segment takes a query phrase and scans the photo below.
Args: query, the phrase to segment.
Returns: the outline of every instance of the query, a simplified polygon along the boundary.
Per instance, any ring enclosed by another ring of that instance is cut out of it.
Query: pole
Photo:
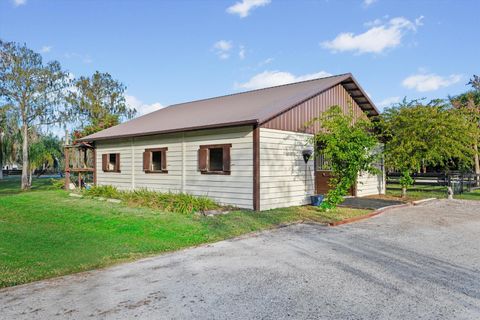
[[[70,177],[69,158],[69,149],[70,148],[66,147],[64,148],[65,152],[64,150],[65,157],[64,155],[65,161],[65,187],[64,185],[65,190],[69,190],[70,184]]]

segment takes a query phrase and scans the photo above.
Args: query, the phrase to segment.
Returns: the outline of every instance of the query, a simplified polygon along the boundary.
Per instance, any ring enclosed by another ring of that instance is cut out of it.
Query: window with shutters
[[[143,156],[143,168],[145,173],[168,173],[167,166],[167,154],[168,148],[156,148],[154,149],[145,149]]]
[[[120,172],[120,154],[118,153],[110,153],[108,154],[102,154],[102,170],[105,172]]]
[[[199,147],[198,154],[198,161],[199,171],[203,174],[230,174],[230,154],[231,144],[223,144],[219,145],[203,145]]]

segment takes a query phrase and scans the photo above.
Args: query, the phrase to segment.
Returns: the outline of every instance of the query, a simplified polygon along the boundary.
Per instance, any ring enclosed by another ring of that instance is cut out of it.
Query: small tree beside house
[[[325,201],[322,205],[326,209],[335,207],[343,201],[344,197],[356,182],[359,173],[366,172],[373,174],[378,174],[379,170],[374,165],[379,156],[375,150],[380,145],[373,132],[373,123],[365,117],[355,118],[352,108],[346,115],[339,106],[332,106],[329,110],[325,112],[319,117],[314,119],[313,122],[318,121],[321,125],[321,130],[313,136],[311,143],[317,146],[316,156],[322,156],[328,163],[332,171],[332,177],[329,182],[332,188],[327,194]]]

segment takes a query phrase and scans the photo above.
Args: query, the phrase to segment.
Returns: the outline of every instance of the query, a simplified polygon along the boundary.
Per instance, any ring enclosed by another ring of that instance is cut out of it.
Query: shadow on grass
[[[32,188],[28,191],[21,191],[21,176],[8,176],[0,180],[0,196],[12,195],[19,194],[25,192],[44,190],[48,190],[52,188],[52,184],[51,179],[56,179],[54,178],[48,177],[32,178]]]

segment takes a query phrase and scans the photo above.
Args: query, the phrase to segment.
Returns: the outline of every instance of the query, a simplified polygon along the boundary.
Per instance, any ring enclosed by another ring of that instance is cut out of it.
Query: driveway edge
[[[393,209],[410,206],[412,204],[408,203],[404,203],[406,204],[401,204],[388,206],[380,208],[368,214],[360,216],[350,218],[339,221],[329,223],[328,226],[333,227],[354,222],[367,219],[381,214],[392,209]]]

